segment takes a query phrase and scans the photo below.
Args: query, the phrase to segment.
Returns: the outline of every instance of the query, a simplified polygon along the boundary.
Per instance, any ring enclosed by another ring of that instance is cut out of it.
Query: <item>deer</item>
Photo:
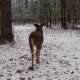
[[[40,62],[40,52],[42,47],[43,41],[43,30],[42,29],[44,25],[44,23],[40,24],[34,24],[35,28],[36,28],[35,31],[31,32],[31,34],[29,36],[29,44],[32,57],[32,66],[29,68],[32,70],[34,70],[34,64],[39,64]]]

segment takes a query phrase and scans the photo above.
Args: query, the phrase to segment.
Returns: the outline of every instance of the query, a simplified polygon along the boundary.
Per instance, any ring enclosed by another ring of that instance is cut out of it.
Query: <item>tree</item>
[[[40,14],[42,18],[41,17],[42,20],[41,21],[46,23],[46,27],[48,27],[49,18],[49,14],[48,7],[49,9],[48,4],[48,0],[40,0],[41,2],[41,7],[40,5],[41,9],[40,10],[41,14]]]
[[[6,1],[1,0],[1,34],[0,39],[5,41],[9,41],[9,42],[13,41],[14,37],[12,31],[12,26],[11,21],[12,23],[11,14],[11,0],[4,0]]]
[[[28,0],[25,0],[25,8],[28,8]]]
[[[49,5],[48,3],[49,7],[49,16],[50,28],[53,26],[51,25],[52,23],[52,15],[51,8],[51,4],[50,0],[49,1]]]
[[[61,0],[61,6],[62,4],[61,9],[62,14],[61,12],[62,15],[61,16],[61,21],[62,27],[63,29],[67,29],[66,23],[66,19],[65,16],[66,18],[65,13],[66,9],[65,11],[66,7],[65,9],[65,0]]]

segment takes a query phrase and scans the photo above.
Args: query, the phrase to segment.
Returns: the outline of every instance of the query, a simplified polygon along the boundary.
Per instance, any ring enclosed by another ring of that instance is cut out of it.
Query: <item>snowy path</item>
[[[44,42],[43,47],[41,51],[41,56],[39,68],[34,71],[32,71],[28,70],[28,68],[31,64],[31,56],[29,48],[28,39],[28,35],[29,37],[30,32],[34,30],[34,28],[28,26],[33,26],[31,25],[27,25],[27,27],[25,25],[24,27],[20,26],[15,26],[14,30],[15,34],[15,43],[14,47],[11,47],[10,44],[2,45],[0,45],[0,80],[80,80],[80,33],[79,31],[65,30],[67,31],[62,30],[58,30],[54,31],[55,30],[45,29],[44,27]]]

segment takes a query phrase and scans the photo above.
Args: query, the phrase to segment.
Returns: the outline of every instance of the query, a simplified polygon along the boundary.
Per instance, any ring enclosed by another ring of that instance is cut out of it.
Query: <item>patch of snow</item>
[[[11,48],[10,44],[2,45],[0,45],[0,80],[80,80],[80,47],[80,33],[78,31],[70,30],[66,30],[57,29],[59,30],[49,29],[43,28],[44,34],[44,41],[43,46],[41,52],[40,60],[40,64],[39,64],[37,69],[33,71],[28,70],[28,69],[31,64],[31,55],[29,47],[28,39],[29,35],[35,28],[34,29],[33,24],[29,24],[25,25],[13,25],[14,30],[15,42],[14,46],[12,47]]]

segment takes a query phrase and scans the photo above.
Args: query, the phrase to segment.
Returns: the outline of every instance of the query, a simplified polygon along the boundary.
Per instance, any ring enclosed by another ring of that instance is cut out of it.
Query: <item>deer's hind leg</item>
[[[30,48],[32,56],[32,67],[34,70],[34,66],[36,59],[36,55],[37,49],[34,43],[33,39],[31,39],[30,46]]]
[[[38,47],[36,54],[36,63],[39,64],[40,62],[40,53],[42,45]]]

